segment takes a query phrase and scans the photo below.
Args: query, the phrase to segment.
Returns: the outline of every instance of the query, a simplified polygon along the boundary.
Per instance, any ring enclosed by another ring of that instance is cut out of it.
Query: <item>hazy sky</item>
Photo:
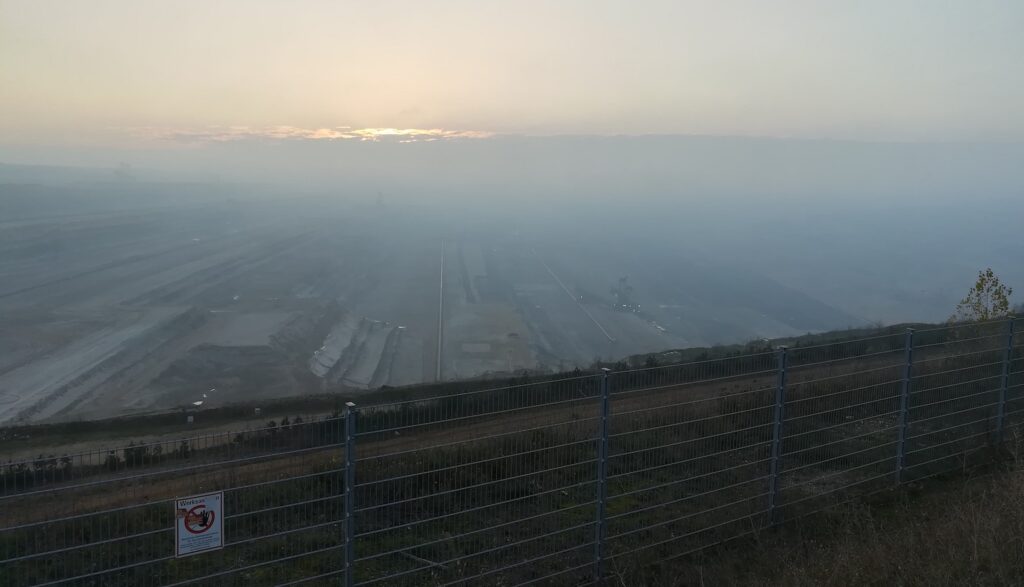
[[[154,137],[206,139],[258,135],[313,137],[361,136],[357,129],[389,127],[520,134],[629,134],[664,133],[919,141],[1022,141],[1024,131],[1024,2],[977,0],[638,1],[408,0],[271,2],[259,0],[205,2],[0,0],[0,145],[129,145]]]

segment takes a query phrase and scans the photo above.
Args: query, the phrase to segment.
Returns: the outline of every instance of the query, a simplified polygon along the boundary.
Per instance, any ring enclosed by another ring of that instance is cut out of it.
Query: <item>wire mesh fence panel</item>
[[[987,450],[992,444],[998,423],[1009,341],[1008,321],[994,321],[986,324],[954,325],[946,328],[947,341],[926,346],[923,352],[915,354],[909,396],[905,453],[905,480],[912,481],[971,466],[989,458]]]
[[[789,349],[781,454],[777,522],[792,519],[827,506],[851,492],[867,492],[881,486],[891,485],[897,449],[901,392],[905,376],[906,356],[906,334],[900,333],[814,346]]]
[[[356,581],[360,584],[441,584],[471,580],[506,584],[528,581],[579,566],[580,574],[591,559],[594,539],[599,380],[592,375],[481,391],[433,400],[374,405],[361,410],[357,439],[357,478],[355,487]],[[568,572],[559,574],[563,581],[572,579]]]
[[[619,572],[694,546],[705,545],[765,523],[776,369],[774,352],[764,352],[732,358],[611,374],[612,394],[608,437],[606,557]]]

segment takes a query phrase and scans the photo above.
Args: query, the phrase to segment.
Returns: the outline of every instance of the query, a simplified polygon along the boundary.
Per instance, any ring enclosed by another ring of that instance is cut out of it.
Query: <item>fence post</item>
[[[1012,360],[1016,318],[1010,315],[1007,327],[1007,345],[1004,357],[998,405],[995,440],[997,445],[1001,444],[1003,439],[1003,432],[1005,416],[1005,405],[1010,373],[1010,367]]]
[[[903,472],[905,468],[905,446],[909,417],[909,399],[912,385],[914,332],[913,328],[907,328],[905,336],[905,360],[900,402],[898,438],[897,445],[897,458],[895,474],[895,482],[898,486],[902,481]]]
[[[607,463],[610,402],[609,379],[610,369],[602,368],[602,373],[599,380],[600,410],[597,464],[597,486],[594,564],[593,573],[595,581],[600,581],[603,576],[603,565],[605,556],[604,547],[606,530],[605,523],[605,509],[607,494]]]
[[[358,412],[353,402],[347,402],[345,413],[345,449],[344,482],[345,487],[344,502],[345,514],[344,519],[345,529],[345,544],[344,583],[346,587],[352,587],[354,583],[355,533],[354,520],[355,496],[355,478],[356,456],[355,446],[356,438],[356,427]]]
[[[777,521],[776,509],[779,490],[779,477],[781,462],[782,441],[787,369],[787,347],[782,346],[777,349],[777,362],[778,370],[773,419],[770,474],[769,509],[769,522],[774,525]]]

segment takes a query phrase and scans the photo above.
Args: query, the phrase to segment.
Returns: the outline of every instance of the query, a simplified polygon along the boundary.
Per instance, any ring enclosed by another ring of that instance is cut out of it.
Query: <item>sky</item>
[[[301,1],[225,0],[214,2],[0,0],[0,148],[0,155],[21,149],[162,148],[264,138],[275,140],[486,140],[501,135],[632,135],[665,134],[911,142],[1024,142],[1024,4],[1016,0],[823,0],[753,1],[453,0]]]
[[[451,219],[586,234],[715,261],[739,262],[861,316],[897,320],[916,315],[941,317],[979,268],[991,266],[1024,292],[1016,223],[1024,207],[1024,3],[1019,0],[432,0],[237,0],[165,2],[152,0],[0,0],[0,200],[28,184],[86,184],[85,195],[117,190],[143,194],[152,182],[175,185],[153,197],[172,199],[190,193],[280,198],[307,195],[373,204],[380,194],[390,206]]]

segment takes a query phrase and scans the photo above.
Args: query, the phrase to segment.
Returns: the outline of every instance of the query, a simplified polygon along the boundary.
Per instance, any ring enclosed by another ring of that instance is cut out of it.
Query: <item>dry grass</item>
[[[729,543],[695,555],[614,579],[622,585],[770,585],[805,586],[922,585],[1024,585],[1024,463],[1000,470],[933,481],[874,498],[872,503],[854,502],[748,539]]]

